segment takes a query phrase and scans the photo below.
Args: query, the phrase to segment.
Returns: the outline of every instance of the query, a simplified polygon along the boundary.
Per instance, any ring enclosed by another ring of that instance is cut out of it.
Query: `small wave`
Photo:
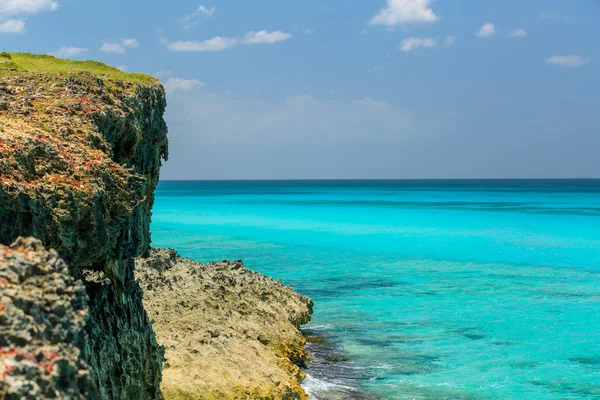
[[[329,382],[319,379],[307,374],[306,377],[302,383],[302,386],[308,395],[310,400],[319,400],[323,398],[320,396],[327,396],[328,393],[335,392],[353,392],[357,390],[353,388],[348,386],[347,386],[331,382]]]
[[[333,325],[331,324],[313,324],[309,323],[301,327],[305,330],[328,330],[333,328]]]

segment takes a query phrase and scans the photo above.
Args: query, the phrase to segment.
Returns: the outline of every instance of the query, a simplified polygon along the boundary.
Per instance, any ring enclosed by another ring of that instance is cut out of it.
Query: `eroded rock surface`
[[[18,238],[11,246],[0,246],[0,398],[4,400],[39,399],[92,399],[97,397],[97,391],[88,366],[83,357],[85,339],[84,326],[87,295],[81,282],[72,278],[66,265],[53,250],[46,251],[39,240]]]
[[[298,328],[309,321],[312,311],[312,301],[277,281],[246,269],[240,261],[203,264],[177,256],[174,250],[151,250],[149,258],[138,258],[136,268],[136,276],[144,291],[144,304],[150,317],[159,342],[166,347],[166,362],[164,367],[162,388],[166,399],[303,399],[307,397],[300,384],[304,375],[297,365],[307,359],[304,349],[305,340]]]
[[[83,278],[89,299],[88,339],[86,343],[88,362],[104,399],[159,399],[163,349],[158,345],[142,303],[142,292],[134,278],[134,258],[147,252],[150,239],[149,227],[154,190],[158,181],[161,162],[167,155],[167,129],[163,117],[166,104],[164,88],[152,77],[124,73],[100,63],[58,60],[51,57],[20,54],[0,62],[0,108],[0,243],[11,243],[17,236],[36,236],[47,247],[56,249],[68,264],[74,276]]]

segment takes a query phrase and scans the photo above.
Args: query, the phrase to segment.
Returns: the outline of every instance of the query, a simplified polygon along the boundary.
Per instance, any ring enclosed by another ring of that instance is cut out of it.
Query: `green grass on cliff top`
[[[125,81],[143,85],[153,84],[158,82],[156,78],[148,75],[135,73],[127,73],[118,69],[96,61],[78,61],[56,58],[52,56],[26,53],[10,53],[2,52],[0,55],[0,76],[19,75],[22,71],[42,72],[60,75],[82,72],[88,72],[100,78],[104,78]]]

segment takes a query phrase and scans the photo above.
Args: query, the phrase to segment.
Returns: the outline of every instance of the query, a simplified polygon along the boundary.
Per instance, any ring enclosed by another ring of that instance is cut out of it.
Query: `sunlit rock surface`
[[[144,75],[127,74],[100,63],[59,60],[49,56],[2,53],[0,57],[0,243],[10,243],[19,236],[36,236],[46,247],[56,249],[68,265],[73,276],[83,279],[89,299],[89,321],[87,325],[86,356],[102,397],[106,399],[159,399],[163,349],[158,345],[142,303],[142,292],[134,278],[134,258],[147,252],[149,244],[149,228],[153,196],[162,160],[167,156],[167,129],[163,117],[166,104],[164,89],[155,79]]]

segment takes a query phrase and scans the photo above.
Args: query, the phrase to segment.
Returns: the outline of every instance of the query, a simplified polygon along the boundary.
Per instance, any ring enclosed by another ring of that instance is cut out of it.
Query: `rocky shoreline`
[[[163,116],[166,107],[165,90],[156,79],[145,75],[126,73],[100,63],[67,61],[44,55],[0,53],[0,243],[13,245],[0,247],[0,400],[43,399],[307,399],[300,383],[304,375],[298,365],[306,361],[305,339],[297,328],[310,320],[313,302],[277,281],[245,269],[241,262],[199,263],[178,257],[172,250],[150,250],[150,217],[161,164],[167,157],[167,129]]]
[[[339,346],[329,340],[327,334],[318,330],[309,327],[301,331],[308,337],[306,350],[310,355],[310,359],[304,364],[303,369],[307,375],[303,385],[311,400],[384,400],[384,398],[374,393],[366,391],[358,387],[357,383],[365,379],[364,370],[358,365],[346,356]]]
[[[148,257],[136,261],[136,278],[144,291],[144,305],[150,317],[158,342],[166,348],[162,390],[167,399],[306,399],[307,395],[299,385],[305,374],[297,367],[308,359],[304,349],[305,339],[298,328],[310,320],[313,305],[311,300],[295,292],[280,282],[244,268],[241,261],[230,262],[226,261],[206,264],[179,257],[174,250],[153,249]]]

